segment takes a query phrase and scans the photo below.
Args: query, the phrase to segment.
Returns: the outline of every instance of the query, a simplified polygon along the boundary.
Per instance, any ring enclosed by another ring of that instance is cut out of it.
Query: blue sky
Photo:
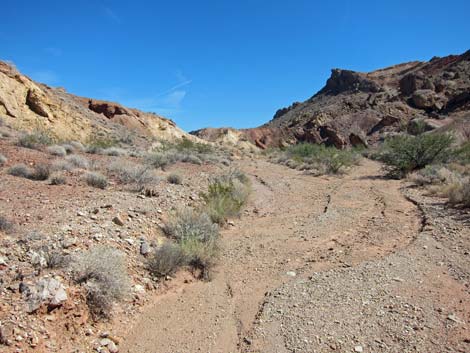
[[[186,131],[209,126],[253,127],[270,120],[277,109],[308,98],[323,86],[333,67],[364,71],[412,60],[428,60],[432,57],[464,52],[470,48],[470,0],[382,1],[372,0],[328,1],[278,0],[160,1],[63,1],[3,0],[0,27],[0,59],[13,61],[21,71],[39,81],[66,88],[69,92],[83,96],[112,100],[147,111],[153,111],[173,119]]]

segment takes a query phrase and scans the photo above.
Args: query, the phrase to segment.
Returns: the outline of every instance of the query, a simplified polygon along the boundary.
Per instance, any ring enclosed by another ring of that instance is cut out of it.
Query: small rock
[[[359,353],[363,352],[363,347],[359,345],[354,347],[354,351]]]
[[[288,271],[287,273],[286,271],[286,275],[291,277],[295,277],[296,276],[296,272],[292,271]]]
[[[145,256],[146,255],[150,252],[150,248],[149,244],[146,241],[142,241],[140,247],[140,254]]]
[[[116,344],[112,341],[107,345],[107,347],[109,352],[112,353],[117,353],[119,350]]]
[[[139,293],[145,293],[145,289],[144,286],[138,284],[134,286],[134,292]]]
[[[124,226],[124,222],[120,216],[117,216],[112,219],[112,220],[115,224],[120,226]]]

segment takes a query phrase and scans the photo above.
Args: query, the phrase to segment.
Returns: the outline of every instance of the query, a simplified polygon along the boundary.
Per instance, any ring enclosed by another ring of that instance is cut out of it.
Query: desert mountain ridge
[[[424,125],[427,130],[448,129],[455,131],[457,138],[465,140],[470,137],[470,50],[460,55],[451,55],[441,58],[435,57],[427,62],[415,61],[396,65],[367,73],[338,69],[333,69],[330,77],[323,88],[305,102],[296,102],[289,106],[278,110],[270,121],[260,127],[240,130],[229,128],[214,129],[210,128],[193,131],[194,135],[213,142],[250,142],[261,148],[277,147],[298,142],[322,143],[340,148],[351,146],[365,146],[376,143],[388,135],[402,131],[414,132],[418,126]]]
[[[62,88],[54,88],[44,84],[36,82],[19,72],[13,65],[0,61],[0,114],[6,122],[17,129],[28,131],[40,128],[47,130],[59,138],[86,141],[92,136],[99,135],[110,137],[124,137],[132,135],[137,141],[170,140],[185,138],[197,141],[197,137],[188,134],[181,129],[171,120],[156,114],[143,112],[139,110],[125,107],[118,103],[81,97],[68,93]]]

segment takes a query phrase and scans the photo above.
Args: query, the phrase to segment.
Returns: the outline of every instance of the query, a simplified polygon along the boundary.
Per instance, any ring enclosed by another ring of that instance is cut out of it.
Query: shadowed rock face
[[[470,129],[470,50],[461,55],[452,55],[441,58],[434,58],[428,62],[413,62],[401,64],[368,73],[363,73],[346,70],[334,69],[324,88],[305,102],[295,102],[291,106],[279,109],[271,121],[260,127],[252,129],[240,130],[241,136],[261,148],[273,147],[299,142],[321,143],[342,148],[353,145],[371,145],[383,139],[389,134],[407,130],[407,126],[415,120],[420,119],[432,126],[440,129],[453,122],[452,127],[460,127],[454,131],[461,138],[466,138]],[[200,129],[198,136],[204,137]],[[435,124],[436,119],[443,124]]]

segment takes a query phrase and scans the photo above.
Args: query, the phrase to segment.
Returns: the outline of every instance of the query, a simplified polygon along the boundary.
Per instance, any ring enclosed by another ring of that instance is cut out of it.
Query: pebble
[[[296,272],[292,271],[288,271],[287,273],[286,271],[286,275],[291,277],[295,277],[296,276]]]
[[[113,223],[114,223],[119,226],[124,226],[124,222],[120,216],[116,216],[112,219]]]
[[[359,345],[354,347],[354,351],[359,353],[363,352],[363,347]]]

